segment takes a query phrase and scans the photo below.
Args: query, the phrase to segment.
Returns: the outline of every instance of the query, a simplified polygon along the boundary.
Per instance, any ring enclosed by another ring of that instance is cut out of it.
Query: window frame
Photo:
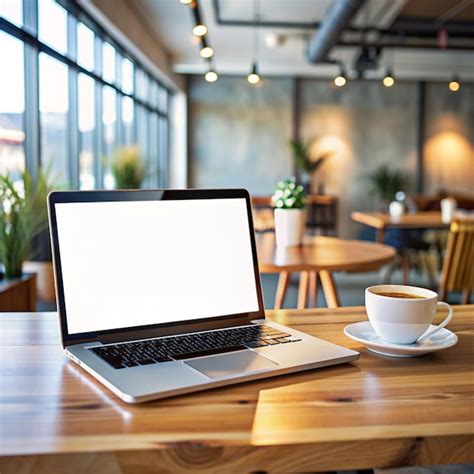
[[[39,80],[38,59],[40,53],[44,53],[66,65],[68,69],[69,84],[68,89],[69,104],[68,117],[68,158],[67,185],[74,189],[79,189],[79,164],[78,85],[77,78],[80,73],[92,78],[95,85],[95,112],[96,116],[94,133],[94,169],[95,187],[99,189],[103,188],[104,165],[101,158],[104,152],[104,134],[102,117],[103,103],[103,90],[106,85],[115,90],[117,103],[116,138],[115,147],[124,145],[124,127],[122,115],[122,99],[129,96],[134,102],[134,139],[138,143],[139,116],[137,112],[141,106],[148,115],[157,113],[159,124],[166,123],[166,142],[169,134],[169,107],[163,108],[161,102],[151,103],[150,94],[137,93],[137,74],[139,70],[147,79],[148,88],[152,82],[155,88],[166,93],[166,103],[168,105],[172,91],[155,76],[151,70],[130,52],[89,15],[79,4],[64,0],[54,0],[67,11],[67,53],[62,54],[38,39],[38,0],[23,0],[23,26],[19,26],[0,16],[0,30],[24,42],[25,66],[24,70],[25,78],[24,84],[25,102],[24,122],[25,138],[24,150],[25,154],[25,166],[35,178],[42,161],[40,145],[39,92]],[[94,32],[94,67],[92,71],[80,65],[77,61],[77,24],[82,23]],[[160,171],[167,172],[169,165],[168,143],[162,143],[164,135],[159,125],[156,141],[159,147],[151,153],[147,149],[143,160],[152,159],[155,168],[160,175],[153,180],[163,187],[168,184],[168,176],[163,176]],[[116,76],[113,82],[106,81],[102,76],[102,50],[104,42],[109,43],[116,51]],[[129,93],[122,89],[121,78],[122,59],[127,58],[133,64],[133,90]]]

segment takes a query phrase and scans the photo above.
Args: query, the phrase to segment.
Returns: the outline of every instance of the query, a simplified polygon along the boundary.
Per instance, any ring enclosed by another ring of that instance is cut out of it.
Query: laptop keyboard
[[[301,339],[274,328],[262,325],[251,325],[241,327],[190,334],[108,345],[90,348],[88,349],[115,368],[119,369],[185,359],[252,348],[258,348],[301,341]]]

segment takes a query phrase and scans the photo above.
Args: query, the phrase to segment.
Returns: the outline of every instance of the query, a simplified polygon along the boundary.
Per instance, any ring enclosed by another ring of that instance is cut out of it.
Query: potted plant
[[[144,166],[140,157],[140,152],[138,146],[128,146],[118,148],[115,153],[111,165],[111,169],[115,182],[116,189],[139,189],[145,176]]]
[[[309,153],[310,146],[305,144],[302,140],[290,140],[290,145],[293,155],[294,162],[300,175],[300,178],[306,193],[310,192],[312,176],[333,153],[329,151],[324,152],[319,154],[319,157]]]
[[[298,246],[302,243],[306,222],[306,215],[305,202],[306,194],[302,185],[297,184],[295,178],[293,177],[278,183],[274,194],[272,197],[272,202],[274,209],[276,244],[280,247]]]
[[[380,202],[379,206],[383,211],[387,211],[389,203],[394,199],[397,192],[405,190],[406,184],[404,176],[402,172],[398,170],[391,170],[388,165],[382,165],[369,175],[369,180],[371,183],[371,194],[376,196]]]
[[[48,227],[47,208],[46,204],[47,196],[51,189],[47,175],[40,168],[37,178],[34,182],[28,171],[23,172],[21,181],[15,183],[8,174],[0,176],[0,261],[4,268],[4,273],[7,278],[17,278],[22,276],[24,262],[32,256],[32,240]]]

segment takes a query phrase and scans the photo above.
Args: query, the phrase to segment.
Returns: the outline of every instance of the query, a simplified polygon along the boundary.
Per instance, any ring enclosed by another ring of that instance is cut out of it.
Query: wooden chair
[[[470,218],[462,219],[454,219],[451,225],[443,267],[440,280],[439,293],[440,300],[444,300],[448,291],[462,291],[462,295],[461,304],[468,304],[471,292],[474,288],[474,219]]]

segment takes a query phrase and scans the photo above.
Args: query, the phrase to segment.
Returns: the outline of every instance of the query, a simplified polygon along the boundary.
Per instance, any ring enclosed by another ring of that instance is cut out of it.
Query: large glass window
[[[133,79],[134,71],[133,64],[128,58],[122,58],[122,72],[121,70],[122,77],[122,89],[124,93],[129,94],[133,94]]]
[[[122,129],[123,145],[130,145],[134,144],[136,140],[135,136],[134,127],[134,102],[132,98],[125,96],[122,99]]]
[[[137,106],[136,110],[137,118],[137,143],[139,148],[140,154],[141,159],[145,165],[146,170],[149,171],[149,148],[148,133],[149,131],[148,114],[147,110],[142,106]],[[144,183],[145,187],[149,187],[149,179],[148,172]]]
[[[78,79],[78,116],[79,138],[79,177],[80,189],[95,189],[94,156],[95,106],[94,95],[95,81],[90,77],[84,74],[79,74]]]
[[[23,2],[20,0],[0,0],[0,16],[5,18],[18,26],[23,26]]]
[[[25,137],[24,128],[24,111],[25,107],[24,94],[24,47],[22,42],[0,31],[0,64],[2,68],[0,75],[0,174],[9,173],[15,181],[19,180],[25,165],[24,142]]]
[[[158,187],[159,183],[158,177],[160,172],[159,167],[158,159],[159,153],[159,134],[158,121],[159,119],[157,114],[152,112],[149,116],[149,148],[147,168],[147,172],[149,179],[149,185],[154,188]]]
[[[38,5],[38,36],[41,41],[61,53],[65,54],[67,51],[67,11],[53,0],[39,0]]]
[[[69,172],[68,147],[67,143],[68,125],[68,69],[66,65],[41,52],[39,58],[39,89],[41,153],[42,164],[48,169],[49,168],[53,177],[57,178],[58,182],[64,185],[68,184]]]
[[[103,59],[102,57],[103,65],[103,79],[108,82],[113,83],[116,78],[116,53],[114,48],[108,43],[104,41],[102,51]]]
[[[168,161],[165,157],[168,155],[168,124],[167,120],[161,116],[159,126],[159,187],[166,187],[168,182]]]
[[[104,168],[104,189],[112,189],[114,186],[114,180],[111,171],[110,161],[113,157],[116,147],[117,149],[116,136],[116,123],[117,119],[116,106],[116,91],[109,86],[105,86],[103,90],[103,111],[102,118],[103,122]]]
[[[115,185],[110,169],[110,163],[118,147],[125,145],[137,145],[148,174],[143,186],[166,185],[166,179],[161,171],[167,167],[167,152],[163,136],[167,136],[168,124],[167,107],[169,92],[159,80],[112,36],[108,36],[82,8],[80,2],[49,0],[0,0],[0,141],[0,174],[8,173],[17,181],[21,173],[28,166],[33,173],[39,165],[50,169],[52,177],[62,186],[86,189],[111,188]],[[39,143],[39,154],[35,148],[35,143]]]
[[[87,69],[91,71],[94,69],[94,34],[92,30],[82,23],[78,21],[77,26],[77,58],[78,64]]]

